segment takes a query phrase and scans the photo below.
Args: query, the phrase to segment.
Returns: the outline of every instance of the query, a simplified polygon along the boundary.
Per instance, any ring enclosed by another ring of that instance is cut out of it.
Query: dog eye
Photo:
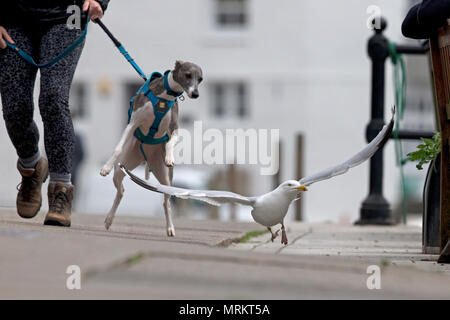
[[[201,76],[198,80],[199,84],[200,83],[204,80],[203,79]]]
[[[186,73],[186,75],[185,75],[187,79],[192,79],[192,74],[190,73]]]

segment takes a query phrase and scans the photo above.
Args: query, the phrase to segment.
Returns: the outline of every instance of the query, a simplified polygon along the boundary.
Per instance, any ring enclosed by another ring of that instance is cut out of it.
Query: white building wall
[[[400,26],[405,12],[404,1],[347,0],[343,1],[323,0],[250,0],[250,21],[248,29],[241,32],[220,30],[213,22],[214,0],[157,0],[141,1],[112,1],[104,21],[146,72],[163,71],[172,67],[176,59],[196,62],[203,68],[205,81],[200,88],[200,99],[181,103],[180,114],[190,114],[192,119],[204,120],[204,127],[233,128],[279,129],[283,144],[282,167],[282,179],[295,178],[295,138],[300,132],[305,136],[304,173],[313,173],[346,158],[365,146],[365,128],[370,116],[370,62],[366,53],[367,39],[373,33],[366,28],[367,6],[374,4],[379,5],[390,24],[386,34],[392,40],[401,41]],[[124,127],[129,96],[124,92],[124,83],[132,81],[139,82],[139,77],[120,55],[100,28],[91,23],[85,49],[78,68],[75,81],[88,84],[88,116],[76,123],[85,136],[88,158],[85,163],[79,205],[79,210],[106,212],[112,202],[114,191],[110,179],[101,178],[98,174],[102,164],[109,156]],[[360,206],[368,191],[368,164],[364,164],[344,176],[313,186],[304,198],[304,212],[307,220],[357,220]],[[210,82],[219,80],[245,80],[250,86],[250,118],[242,120],[236,119],[222,120],[213,118],[207,87]],[[14,169],[16,157],[1,121],[0,151],[4,154],[0,170],[5,182],[0,185],[0,205],[14,205],[15,191],[13,184],[20,178]],[[389,201],[396,202],[398,198],[398,182],[392,143],[388,143],[385,155],[385,194]],[[257,168],[252,168],[249,194],[264,193],[272,187],[272,177],[259,176]],[[159,203],[151,206],[125,200],[121,212],[150,212],[161,209]],[[386,89],[386,111],[393,103],[389,67]],[[111,82],[110,93],[105,96],[99,92],[99,83]],[[150,197],[147,193],[129,186],[127,190]]]

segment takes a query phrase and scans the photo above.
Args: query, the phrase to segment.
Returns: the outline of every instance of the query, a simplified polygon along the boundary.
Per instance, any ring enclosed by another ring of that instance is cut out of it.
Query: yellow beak
[[[307,188],[304,186],[302,185],[296,188],[296,189],[300,191],[307,191]]]

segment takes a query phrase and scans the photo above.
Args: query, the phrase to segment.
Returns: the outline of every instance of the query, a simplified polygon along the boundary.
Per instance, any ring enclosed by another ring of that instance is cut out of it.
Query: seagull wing
[[[219,206],[225,203],[239,203],[237,204],[252,206],[256,199],[253,197],[247,197],[231,192],[225,191],[203,190],[195,190],[176,187],[163,185],[155,182],[148,182],[141,179],[132,173],[121,164],[119,164],[122,171],[129,176],[132,181],[144,188],[155,192],[177,197],[183,199],[192,199],[202,201],[212,205]]]
[[[316,182],[329,179],[335,176],[340,175],[346,172],[351,168],[356,166],[364,162],[372,157],[385,143],[389,138],[392,132],[394,124],[395,106],[392,110],[392,117],[389,124],[385,125],[375,138],[362,150],[346,161],[338,165],[329,168],[312,175],[303,178],[299,180],[299,183],[303,185],[308,186]]]

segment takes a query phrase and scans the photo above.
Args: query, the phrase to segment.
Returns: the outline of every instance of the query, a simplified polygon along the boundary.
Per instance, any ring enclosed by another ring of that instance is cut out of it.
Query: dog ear
[[[175,70],[180,69],[178,68],[182,68],[181,67],[184,62],[180,60],[176,60],[175,66]]]

